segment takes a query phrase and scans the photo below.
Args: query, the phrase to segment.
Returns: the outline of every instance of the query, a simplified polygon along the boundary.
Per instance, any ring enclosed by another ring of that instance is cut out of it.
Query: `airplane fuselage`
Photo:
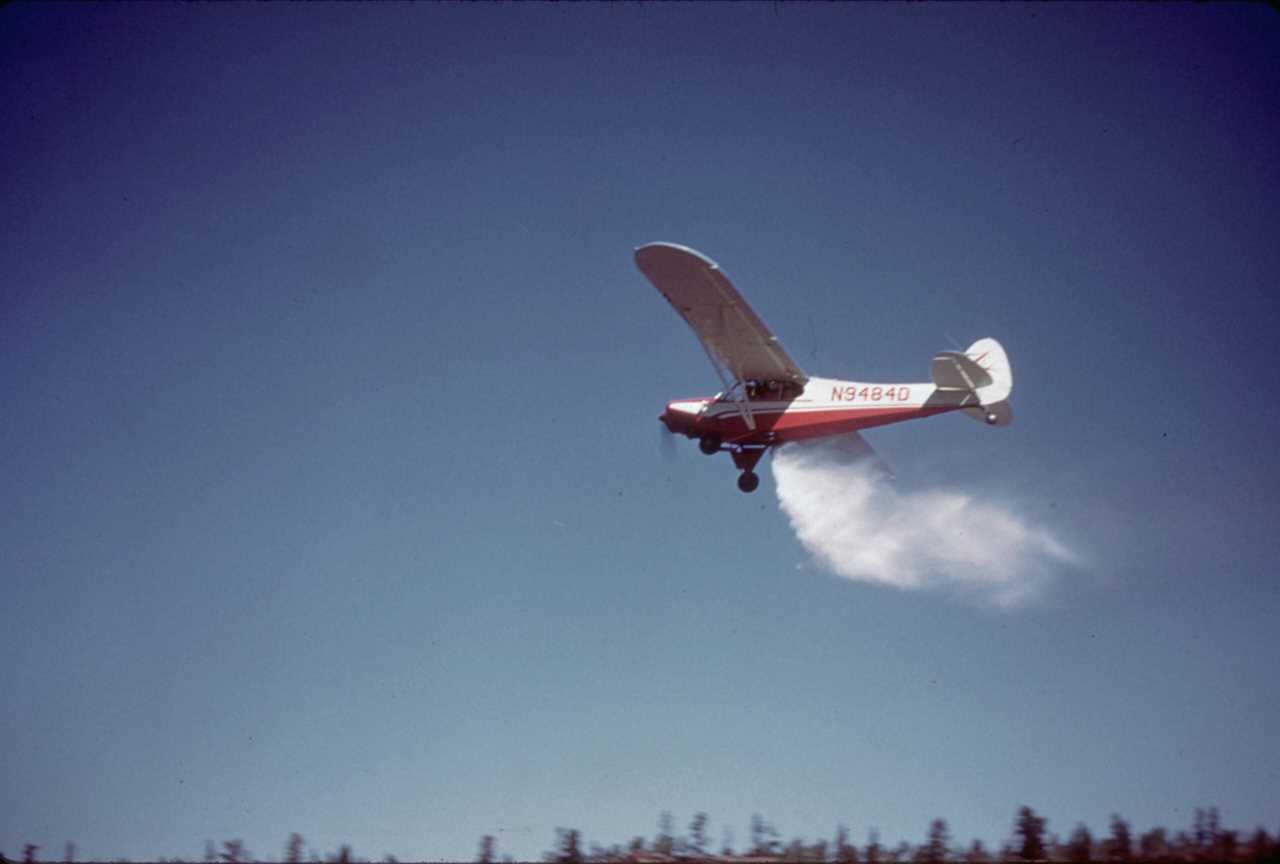
[[[697,438],[711,437],[727,444],[748,445],[769,445],[844,433],[933,415],[965,407],[964,395],[940,389],[932,383],[880,384],[811,377],[798,393],[785,393],[763,381],[755,396],[741,401],[726,396],[685,399],[670,402],[659,419],[673,432]]]

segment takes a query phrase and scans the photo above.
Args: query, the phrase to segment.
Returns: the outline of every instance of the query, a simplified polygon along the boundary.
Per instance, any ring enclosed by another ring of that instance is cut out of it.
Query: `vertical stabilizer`
[[[987,406],[1007,400],[1011,393],[1013,383],[1011,369],[1006,353],[998,341],[992,338],[985,338],[977,341],[964,352],[966,356],[985,371],[990,379],[990,383],[975,388],[981,405]]]

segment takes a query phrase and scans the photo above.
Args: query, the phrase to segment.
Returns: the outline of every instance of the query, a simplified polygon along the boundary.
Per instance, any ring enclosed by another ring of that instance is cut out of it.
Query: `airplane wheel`
[[[986,421],[989,425],[995,425],[998,421],[998,416],[993,412],[988,412],[985,417]]]
[[[699,448],[701,452],[708,455],[712,455],[720,451],[721,443],[721,439],[713,435],[704,435],[699,442]]]
[[[744,493],[751,493],[759,486],[759,477],[755,473],[749,472],[743,472],[739,477],[737,481],[738,488]]]

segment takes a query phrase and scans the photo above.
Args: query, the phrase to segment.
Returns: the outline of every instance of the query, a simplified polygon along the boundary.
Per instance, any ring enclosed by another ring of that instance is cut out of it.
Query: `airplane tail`
[[[1012,421],[1012,410],[1008,401],[1012,388],[1011,367],[1003,347],[994,338],[983,338],[974,343],[964,352],[939,352],[934,359],[932,369],[933,382],[941,390],[963,394],[961,403],[965,412],[974,418],[995,426],[1008,426]]]

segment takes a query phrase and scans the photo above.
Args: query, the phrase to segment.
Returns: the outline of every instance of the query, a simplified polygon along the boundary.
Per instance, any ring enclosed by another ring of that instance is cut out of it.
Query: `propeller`
[[[664,462],[668,463],[672,463],[676,461],[678,452],[674,438],[674,433],[669,430],[664,423],[659,423],[659,448]]]

